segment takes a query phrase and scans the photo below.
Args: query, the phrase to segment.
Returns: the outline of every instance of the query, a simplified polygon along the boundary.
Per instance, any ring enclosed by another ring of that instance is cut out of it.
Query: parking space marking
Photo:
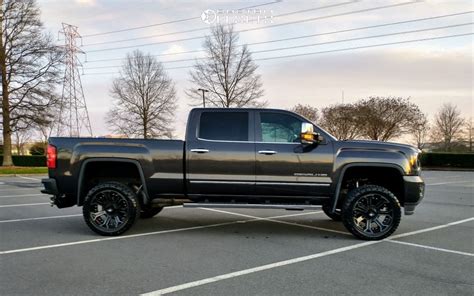
[[[30,218],[16,219],[4,220],[0,220],[0,223],[4,223],[21,222],[26,221],[43,220],[52,219],[65,218],[82,216],[82,214],[73,214],[69,215],[51,216],[40,217]]]
[[[45,205],[51,205],[51,203],[47,202],[49,203],[37,203],[21,204],[12,204],[4,205],[0,205],[0,208],[16,207],[27,206]]]
[[[406,242],[389,239],[386,241],[393,243],[404,245],[412,246],[422,248],[438,251],[450,253],[467,256],[474,257],[474,254],[472,253],[458,251],[447,249],[435,247],[424,245]]]
[[[82,214],[72,214],[70,215],[50,216],[39,217],[29,218],[16,219],[4,220],[0,220],[0,223],[6,223],[19,222],[37,220],[56,219],[62,218],[66,218],[73,217],[82,216]],[[172,206],[166,207],[163,209],[181,208],[179,207],[183,207],[179,205],[177,206]]]
[[[474,181],[455,181],[451,182],[447,182],[431,183],[425,185],[427,186],[431,186],[442,185],[453,184],[457,184],[470,183],[474,182]]]
[[[19,197],[25,197],[40,196],[47,196],[44,194],[24,194],[22,195],[11,195],[1,196],[0,194],[0,198],[4,198]]]
[[[277,218],[290,217],[292,216],[279,216],[281,217],[276,216],[278,217],[261,218],[261,219],[265,221],[268,221],[283,224],[301,227],[330,232],[346,235],[351,235],[350,233],[342,231],[324,228],[309,225],[301,224],[290,222],[278,220],[274,220]],[[200,209],[207,210],[222,213],[233,215],[250,218],[259,218],[255,216],[237,213],[227,211],[208,208],[202,208]],[[323,213],[323,211],[315,211],[317,212],[312,212],[315,213]]]
[[[40,179],[29,177],[18,175],[15,176],[17,177],[28,180],[41,181],[41,179]]]
[[[292,264],[298,263],[323,257],[360,248],[384,242],[387,240],[380,240],[378,241],[370,241],[356,244],[331,250],[300,257],[277,262],[265,265],[242,270],[235,272],[219,275],[212,277],[166,288],[142,294],[142,296],[154,296],[167,294],[195,287],[200,286],[219,281],[258,272],[276,268]],[[474,220],[474,218],[465,219],[438,226],[410,232],[399,235],[397,237],[403,237],[410,236],[425,232],[431,231],[467,222]]]
[[[96,239],[84,240],[72,242],[57,244],[26,248],[9,250],[4,251],[0,251],[0,255],[40,250],[54,248],[84,244],[100,242],[104,241],[117,240],[146,236],[178,232],[201,229],[223,226],[256,221],[263,220],[266,218],[256,218],[258,219],[237,220],[239,221],[226,222],[207,225],[197,226],[159,231],[151,232],[120,236],[110,237],[105,237]],[[279,216],[274,217],[283,217],[288,216],[303,215],[300,213],[298,214],[294,214]],[[175,207],[181,207],[180,205]]]

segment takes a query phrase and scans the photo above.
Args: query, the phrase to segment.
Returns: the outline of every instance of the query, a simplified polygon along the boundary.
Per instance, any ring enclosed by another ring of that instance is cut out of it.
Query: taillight
[[[56,168],[57,156],[57,151],[56,147],[52,145],[48,145],[47,150],[47,167],[50,169],[54,169]]]

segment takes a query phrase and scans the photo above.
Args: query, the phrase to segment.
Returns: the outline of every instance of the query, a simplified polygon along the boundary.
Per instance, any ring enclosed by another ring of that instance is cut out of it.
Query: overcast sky
[[[95,136],[110,133],[103,120],[112,100],[109,91],[113,78],[117,76],[121,61],[112,59],[121,59],[135,47],[151,54],[176,53],[201,49],[202,39],[179,41],[174,40],[207,35],[208,30],[181,33],[177,32],[209,27],[200,17],[203,12],[209,9],[214,11],[233,9],[268,3],[260,8],[262,14],[273,16],[272,23],[243,22],[236,25],[236,30],[257,29],[240,33],[240,43],[252,43],[403,21],[473,11],[472,1],[428,1],[362,12],[357,11],[400,3],[409,1],[357,1],[352,3],[348,0],[330,1],[278,1],[274,3],[270,0],[248,1],[216,1],[88,0],[40,0],[39,4],[45,26],[56,36],[63,22],[78,26],[83,39],[85,56],[81,58],[84,62],[84,74],[81,78]],[[473,114],[473,35],[459,37],[368,48],[257,61],[269,107],[288,108],[298,103],[309,104],[319,108],[341,102],[344,90],[344,102],[352,102],[370,96],[392,96],[409,97],[425,112],[432,116],[443,103],[450,102],[456,104],[467,118]],[[473,13],[403,24],[249,46],[252,51],[257,51],[399,32],[457,25],[462,26],[419,32],[253,54],[255,59],[338,50],[393,42],[472,33]],[[190,68],[169,70],[169,75],[175,80],[179,107],[176,111],[176,135],[183,136],[190,104],[183,91],[190,86],[188,80]],[[159,57],[166,67],[192,66],[193,61],[173,62],[168,61],[199,57],[200,53],[187,53]],[[85,37],[95,34],[180,20],[189,18],[195,19],[135,30]],[[285,23],[323,17],[316,20],[289,24]],[[122,40],[149,36],[155,37],[129,41]],[[92,45],[92,43],[120,41],[121,42]],[[302,10],[308,11],[289,15],[285,14]],[[342,5],[316,9],[338,3]],[[254,12],[249,12],[250,17],[256,18]],[[168,43],[144,45],[164,41]],[[116,47],[130,47],[125,50]],[[105,59],[109,61],[93,62]]]

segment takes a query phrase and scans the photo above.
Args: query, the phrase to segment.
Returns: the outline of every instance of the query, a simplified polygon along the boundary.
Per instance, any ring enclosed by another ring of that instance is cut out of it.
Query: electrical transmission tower
[[[60,110],[59,117],[57,121],[57,134],[73,137],[78,137],[82,135],[92,136],[92,130],[81,81],[79,70],[82,65],[77,55],[85,53],[77,46],[76,41],[81,37],[76,26],[63,23],[62,25],[63,29],[59,33],[63,35],[65,40],[64,53],[64,62],[65,68],[62,93],[60,104]]]

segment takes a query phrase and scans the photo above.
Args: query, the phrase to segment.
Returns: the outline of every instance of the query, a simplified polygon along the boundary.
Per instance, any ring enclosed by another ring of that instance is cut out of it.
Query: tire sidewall
[[[86,223],[93,231],[101,235],[106,236],[116,236],[121,234],[127,231],[136,221],[140,214],[140,209],[137,196],[130,187],[118,182],[106,182],[98,185],[92,188],[88,193],[85,200],[83,207],[83,216]],[[91,212],[91,202],[93,197],[101,192],[107,190],[115,191],[121,195],[125,198],[127,203],[128,209],[127,208],[128,220],[123,225],[115,230],[109,231],[105,231],[95,225],[91,220],[90,214]]]
[[[358,238],[366,240],[380,240],[386,238],[396,231],[401,220],[401,209],[399,201],[394,194],[382,186],[374,185],[365,185],[352,190],[347,196],[343,205],[342,222],[348,231]],[[384,196],[388,200],[393,211],[392,223],[389,229],[379,235],[368,235],[358,229],[354,223],[353,215],[352,213],[355,205],[360,199],[369,194],[375,194],[373,193]]]

